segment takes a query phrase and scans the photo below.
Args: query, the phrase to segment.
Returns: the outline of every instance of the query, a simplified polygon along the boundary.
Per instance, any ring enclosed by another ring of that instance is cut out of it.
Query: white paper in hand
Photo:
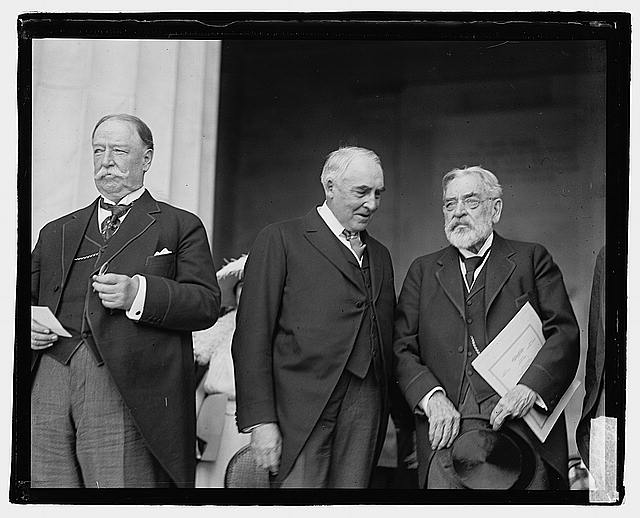
[[[476,370],[501,397],[514,388],[530,365],[537,354],[545,343],[541,320],[528,301],[512,319],[471,364]],[[550,414],[543,413],[533,408],[524,416],[524,420],[539,439],[544,442],[552,428],[580,384],[576,379],[568,389]]]
[[[39,323],[41,325],[51,330],[51,332],[63,337],[71,337],[71,334],[67,331],[63,327],[51,311],[47,306],[32,306],[31,311],[32,319]]]
[[[540,319],[528,301],[512,319],[471,364],[501,397],[503,396],[517,384],[545,342]]]

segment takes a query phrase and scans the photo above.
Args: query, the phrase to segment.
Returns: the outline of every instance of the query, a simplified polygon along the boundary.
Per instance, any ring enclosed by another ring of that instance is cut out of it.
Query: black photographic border
[[[606,198],[616,202],[606,203],[606,402],[608,414],[618,418],[617,469],[618,501],[608,505],[619,505],[625,497],[624,479],[627,346],[627,287],[630,126],[631,17],[629,13],[545,12],[430,12],[252,13],[230,12],[225,13],[159,12],[155,13],[32,13],[20,15],[17,20],[18,54],[18,227],[14,388],[11,472],[9,499],[12,503],[225,505],[430,504],[589,504],[589,491],[460,492],[409,490],[293,490],[187,489],[155,490],[31,489],[29,485],[29,432],[30,358],[28,328],[30,297],[28,293],[31,237],[31,176],[32,40],[42,38],[134,39],[291,39],[456,41],[491,40],[604,40],[606,44]]]

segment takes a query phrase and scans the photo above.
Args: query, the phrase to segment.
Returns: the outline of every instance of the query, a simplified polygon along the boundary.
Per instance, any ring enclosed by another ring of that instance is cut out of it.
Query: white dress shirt
[[[349,242],[342,232],[346,229],[338,220],[331,210],[327,205],[326,200],[322,206],[317,207],[317,211],[320,216],[327,225],[331,231],[339,240],[354,256],[357,260],[360,266],[362,266],[363,259],[354,251]]]

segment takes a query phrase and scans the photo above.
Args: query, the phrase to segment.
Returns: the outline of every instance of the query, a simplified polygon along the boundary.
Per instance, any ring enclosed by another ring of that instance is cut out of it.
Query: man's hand
[[[110,273],[100,275],[94,275],[92,284],[93,288],[98,294],[104,307],[111,309],[121,309],[127,311],[131,308],[139,287],[139,282],[137,278],[132,278],[125,275]]]
[[[282,442],[280,430],[276,423],[264,423],[257,426],[251,433],[251,448],[255,459],[258,466],[262,468],[267,469],[274,475],[278,473],[281,454],[281,446]]]
[[[51,330],[41,325],[32,318],[31,321],[31,349],[36,350],[46,349],[54,344],[52,343],[59,339],[57,335],[51,332]]]
[[[429,421],[429,440],[433,450],[437,450],[450,447],[457,436],[459,432],[460,422],[460,414],[452,403],[443,392],[438,391],[431,396],[423,410]]]
[[[505,419],[508,417],[513,419],[525,416],[535,404],[537,397],[537,393],[523,384],[518,384],[501,398],[496,405],[493,410],[490,417],[490,423],[493,427],[493,430],[498,430],[502,425]]]

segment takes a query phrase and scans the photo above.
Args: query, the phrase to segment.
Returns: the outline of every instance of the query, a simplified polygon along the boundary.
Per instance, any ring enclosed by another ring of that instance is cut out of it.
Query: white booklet
[[[472,363],[476,370],[500,396],[503,396],[517,384],[545,342],[540,319],[528,301],[504,328],[479,355]],[[574,380],[551,413],[546,414],[533,408],[524,416],[524,420],[540,441],[544,442],[559,417],[580,384],[578,380]]]
[[[47,306],[31,306],[31,313],[32,319],[39,323],[41,325],[51,330],[51,332],[59,336],[67,337],[71,337],[71,335],[62,325]]]

